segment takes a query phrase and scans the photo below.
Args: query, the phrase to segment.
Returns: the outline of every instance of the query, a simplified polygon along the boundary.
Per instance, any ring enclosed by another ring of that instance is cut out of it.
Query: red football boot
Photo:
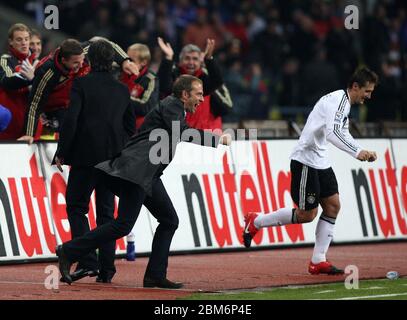
[[[323,274],[334,275],[344,274],[344,271],[341,269],[336,268],[338,267],[333,266],[331,262],[327,261],[322,262],[315,264],[311,261],[308,268],[308,272],[313,275]]]
[[[244,245],[247,249],[251,246],[251,242],[253,238],[259,230],[255,227],[254,222],[254,221],[258,215],[254,213],[249,213],[249,214],[245,216],[245,228],[243,234],[243,239]]]

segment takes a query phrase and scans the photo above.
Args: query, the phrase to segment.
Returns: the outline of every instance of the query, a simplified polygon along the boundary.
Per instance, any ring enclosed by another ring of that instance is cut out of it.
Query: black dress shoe
[[[99,274],[98,270],[90,269],[79,269],[74,272],[70,274],[72,281],[76,281],[83,278],[88,276],[91,277],[95,277]]]
[[[98,275],[96,279],[96,282],[101,283],[110,283],[112,282],[112,278],[102,277],[104,276]]]
[[[99,274],[98,270],[83,268],[75,270],[72,274],[71,272],[70,275],[72,282],[74,282],[88,276],[90,277],[94,277],[98,275]],[[60,280],[61,282],[65,282],[65,281],[62,277]]]
[[[183,287],[183,284],[179,282],[173,282],[165,278],[166,279],[154,279],[146,277],[145,277],[143,282],[143,286],[146,288],[150,288],[154,287],[172,289],[179,289]]]
[[[62,245],[58,245],[56,248],[56,255],[58,256],[58,260],[59,268],[63,280],[70,285],[72,283],[72,279],[70,275],[70,269],[72,264],[66,256],[65,256]]]

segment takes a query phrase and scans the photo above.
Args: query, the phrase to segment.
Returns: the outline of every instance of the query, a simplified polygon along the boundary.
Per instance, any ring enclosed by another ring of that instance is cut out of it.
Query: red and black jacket
[[[52,53],[41,60],[37,66],[29,99],[28,111],[25,120],[25,135],[34,136],[39,116],[43,111],[48,112],[67,108],[69,103],[69,97],[73,81],[75,78],[87,75],[91,70],[86,58],[82,66],[78,72],[74,73],[64,68],[59,57],[59,48]],[[125,60],[129,59],[126,53],[115,43],[111,42],[116,53],[115,60],[120,66]],[[82,44],[86,57],[90,42],[86,42]]]
[[[204,101],[197,107],[195,114],[187,113],[186,117],[186,121],[189,126],[196,129],[214,129],[222,130],[222,120],[219,115],[215,115],[212,111],[212,96],[223,84],[223,80],[221,71],[214,59],[205,59],[205,63],[206,69],[202,68],[198,69],[193,75],[203,81]],[[171,93],[173,83],[177,77],[183,74],[187,74],[187,71],[181,66],[175,66],[172,60],[163,59],[160,65],[158,73],[160,92],[160,98],[163,98]]]
[[[139,75],[129,75],[123,72],[120,77],[121,82],[127,85],[130,94],[131,104],[133,106],[136,118],[136,129],[140,128],[140,127],[144,120],[144,118],[153,108],[157,106],[159,102],[159,98],[158,81],[156,77],[153,72],[149,70],[147,66],[140,70]]]
[[[31,85],[31,81],[24,78],[18,74],[21,69],[21,65],[24,60],[27,59],[32,63],[34,62],[35,58],[34,54],[25,55],[10,47],[8,54],[3,54],[0,59],[0,104],[9,109],[12,114],[12,119],[7,129],[0,134],[0,140],[13,140],[23,136],[24,119],[27,107],[29,92],[29,86]]]
[[[188,72],[180,66],[175,66],[173,60],[163,59],[158,70],[157,74],[159,81],[160,98],[162,99],[171,94],[172,90],[173,83],[177,77]],[[205,63],[206,69],[198,69],[194,75],[203,81],[204,96],[211,94],[223,84],[223,79],[222,74],[220,68],[214,59],[205,59]]]

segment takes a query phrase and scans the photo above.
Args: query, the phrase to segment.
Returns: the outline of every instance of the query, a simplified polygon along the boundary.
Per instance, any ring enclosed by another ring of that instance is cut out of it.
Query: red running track
[[[168,279],[185,282],[185,290],[175,290],[145,289],[141,287],[144,271],[147,264],[147,258],[137,258],[135,262],[130,262],[123,260],[117,260],[117,273],[111,284],[100,284],[95,282],[93,278],[83,279],[69,286],[61,283],[58,289],[47,290],[44,285],[44,280],[49,275],[45,273],[46,266],[54,263],[39,263],[16,265],[6,265],[0,266],[0,300],[20,299],[27,300],[64,300],[137,299],[175,299],[200,291],[209,292],[225,290],[322,283],[344,281],[345,276],[331,276],[323,275],[315,276],[307,274],[307,267],[312,251],[311,247],[304,248],[260,250],[228,253],[218,253],[170,256]],[[377,278],[384,278],[388,270],[397,270],[401,276],[407,276],[407,242],[356,245],[336,246],[331,247],[328,258],[336,265],[343,268],[347,265],[356,265],[359,269],[359,275],[361,279]]]

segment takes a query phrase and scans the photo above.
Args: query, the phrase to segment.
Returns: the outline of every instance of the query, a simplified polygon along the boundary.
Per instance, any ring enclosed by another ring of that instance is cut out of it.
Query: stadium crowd
[[[346,80],[358,65],[366,65],[379,74],[381,81],[368,108],[363,113],[355,107],[351,115],[359,121],[407,120],[407,65],[406,61],[407,37],[407,3],[398,0],[356,1],[337,0],[333,1],[313,0],[308,1],[256,0],[184,0],[162,1],[136,0],[97,0],[91,1],[68,0],[58,3],[61,31],[82,42],[98,36],[107,38],[125,51],[135,43],[146,45],[150,55],[146,63],[150,77],[160,75],[159,68],[166,59],[165,52],[156,39],[160,36],[173,52],[172,59],[176,62],[183,47],[189,44],[197,45],[204,53],[208,39],[215,39],[214,58],[221,71],[223,84],[219,100],[225,104],[219,107],[209,106],[204,116],[221,118],[225,121],[239,121],[243,119],[277,119],[285,116],[277,111],[298,107],[311,107],[320,96],[346,84]],[[345,14],[343,9],[351,3],[359,8],[359,29],[347,30],[344,24]],[[31,3],[11,2],[6,5],[25,13],[36,19],[40,31],[45,16],[32,9]],[[41,58],[56,49],[47,45],[47,38],[43,38],[44,51]],[[143,84],[142,92],[148,92],[148,84]],[[128,85],[131,81],[122,74],[122,79]],[[50,124],[52,119],[47,122],[45,114],[41,122]],[[215,101],[217,97],[215,92],[210,100]],[[165,97],[164,93],[160,91],[160,98]],[[192,72],[200,72],[198,67]],[[206,65],[209,59],[201,62]]]
[[[173,157],[176,143],[182,140],[216,148],[220,144],[229,146],[232,138],[228,133],[222,133],[223,121],[285,117],[277,112],[281,109],[316,106],[304,128],[290,165],[292,176],[291,193],[298,208],[283,208],[268,216],[277,219],[256,225],[257,215],[245,216],[244,246],[248,247],[260,227],[311,222],[315,218],[320,204],[324,209],[317,226],[314,254],[308,268],[311,274],[344,274],[343,270],[334,267],[325,257],[332,238],[333,230],[340,207],[337,182],[325,152],[328,141],[358,160],[372,162],[377,159],[376,152],[362,149],[349,133],[349,115],[351,104],[359,104],[370,98],[380,76],[381,82],[364,120],[406,120],[405,104],[407,100],[405,50],[407,46],[406,5],[397,0],[357,2],[360,13],[360,29],[345,28],[344,8],[351,2],[314,0],[310,1],[248,0],[241,1],[199,0],[150,1],[144,0],[91,1],[67,0],[58,4],[61,31],[70,36],[51,49],[40,31],[45,19],[41,10],[32,11],[33,3],[47,5],[46,1],[8,4],[21,11],[25,10],[37,20],[40,32],[18,22],[11,25],[7,35],[7,50],[0,58],[0,140],[18,140],[30,143],[37,139],[59,139],[53,162],[62,173],[62,165],[71,165],[66,192],[66,209],[73,239],[56,248],[62,280],[68,284],[87,276],[98,276],[97,282],[110,283],[116,271],[114,264],[115,241],[130,233],[143,204],[160,223],[154,235],[150,259],[144,277],[143,286],[177,289],[184,285],[166,278],[171,241],[180,221],[160,177]],[[151,150],[156,141],[150,136],[159,127],[171,138],[160,152],[160,162],[151,161]],[[96,190],[97,229],[90,231],[86,216],[92,191]],[[117,219],[113,216],[115,195],[120,198]],[[180,134],[193,127],[199,138]],[[78,262],[75,272],[70,273],[73,262]],[[173,122],[179,123],[179,137]],[[353,116],[359,117],[357,108]]]

